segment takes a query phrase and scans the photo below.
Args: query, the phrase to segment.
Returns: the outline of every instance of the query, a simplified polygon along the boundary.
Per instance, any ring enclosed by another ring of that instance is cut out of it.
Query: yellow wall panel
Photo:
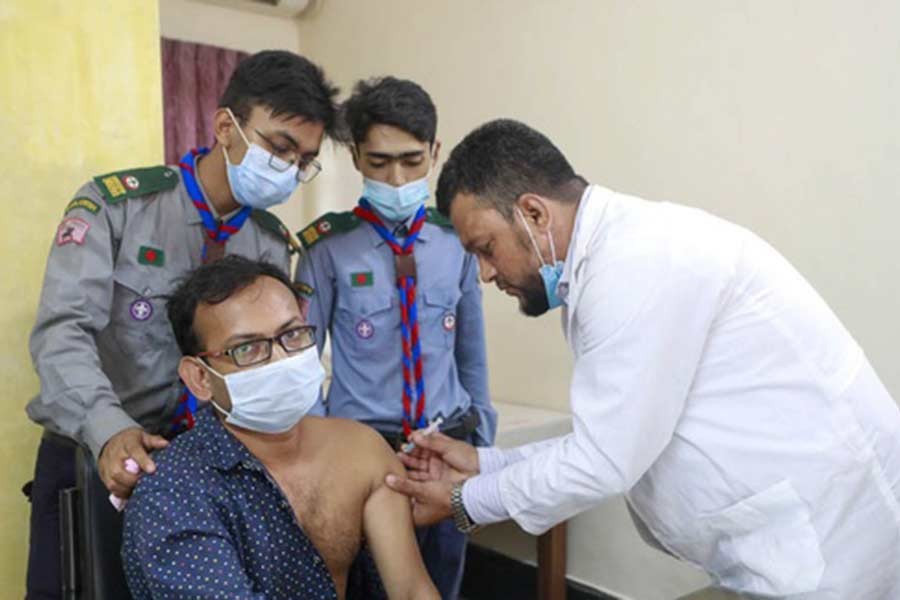
[[[93,175],[126,167],[160,163],[163,155],[162,112],[158,11],[157,3],[149,0],[3,0],[0,4],[0,194],[3,209],[0,242],[0,336],[0,404],[3,408],[0,424],[0,588],[4,597],[23,597],[28,540],[28,503],[19,490],[31,477],[40,429],[27,420],[23,407],[38,389],[27,348],[29,330],[34,320],[47,253],[62,211],[76,189]]]

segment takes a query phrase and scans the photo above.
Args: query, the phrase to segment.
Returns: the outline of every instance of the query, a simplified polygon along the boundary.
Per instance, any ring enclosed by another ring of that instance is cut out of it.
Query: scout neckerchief
[[[197,156],[208,154],[209,148],[193,149],[186,153],[179,164],[186,189],[194,205],[200,214],[206,235],[202,252],[202,260],[204,264],[222,258],[225,253],[225,245],[230,236],[238,232],[251,213],[251,207],[243,207],[225,223],[217,222],[210,209],[195,178],[195,165]]]
[[[195,422],[195,414],[198,407],[198,402],[196,398],[185,385],[179,399],[175,413],[171,420],[169,433],[171,437],[188,430],[194,426]]]
[[[373,210],[366,199],[362,198],[353,212],[357,217],[368,222],[386,243],[395,255],[397,286],[399,291],[401,316],[403,388],[402,398],[403,414],[402,423],[404,435],[408,437],[411,433],[413,420],[411,410],[413,375],[414,373],[416,398],[415,427],[420,428],[426,425],[424,418],[425,398],[424,379],[417,312],[416,291],[417,279],[413,248],[426,219],[426,212],[424,206],[420,206],[413,219],[402,245]]]
[[[195,177],[196,157],[208,154],[209,148],[193,149],[186,153],[179,164],[186,190],[200,215],[206,235],[201,255],[203,263],[211,262],[223,257],[225,253],[225,245],[230,236],[239,231],[251,212],[251,208],[245,206],[226,222],[220,223],[214,218]],[[170,425],[170,434],[174,436],[193,427],[195,414],[197,409],[197,398],[184,386]]]

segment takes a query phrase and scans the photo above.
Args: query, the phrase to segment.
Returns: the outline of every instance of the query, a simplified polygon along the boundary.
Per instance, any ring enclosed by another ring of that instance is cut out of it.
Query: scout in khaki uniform
[[[428,177],[438,153],[436,109],[427,93],[414,82],[388,78],[359,83],[342,109],[353,144],[354,163],[364,177],[362,198],[354,211],[325,215],[298,234],[307,251],[296,272],[297,290],[308,299],[308,322],[317,327],[319,350],[330,335],[333,359],[333,380],[326,398],[313,409],[316,413],[355,419],[372,426],[398,448],[408,433],[440,418],[443,433],[480,445],[492,445],[496,428],[496,414],[489,401],[481,293],[476,260],[463,249],[449,222],[424,204],[429,195]],[[420,531],[419,540],[426,566],[443,599],[457,597],[463,570],[466,537],[448,521]]]
[[[331,131],[335,114],[333,98],[337,90],[326,81],[320,68],[300,56],[284,51],[266,51],[247,58],[236,69],[214,115],[214,148],[189,150],[178,165],[131,169],[97,176],[80,188],[66,207],[50,250],[38,314],[29,345],[42,390],[27,406],[28,417],[45,428],[36,463],[34,481],[26,487],[32,503],[28,598],[60,598],[57,491],[74,485],[74,452],[71,440],[86,445],[95,456],[102,479],[113,495],[126,499],[140,475],[125,471],[125,461],[131,457],[145,474],[156,469],[147,452],[167,445],[166,438],[192,425],[195,402],[179,382],[176,371],[180,353],[166,316],[165,301],[179,277],[200,265],[230,253],[265,260],[288,272],[291,234],[266,208],[286,201],[299,183],[311,180],[321,169],[315,159],[324,133]]]

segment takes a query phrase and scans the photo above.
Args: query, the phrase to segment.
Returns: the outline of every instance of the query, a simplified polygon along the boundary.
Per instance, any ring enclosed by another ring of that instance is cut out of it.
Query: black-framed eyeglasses
[[[271,168],[279,172],[283,172],[289,169],[293,165],[297,165],[298,169],[296,179],[302,183],[308,183],[313,179],[321,172],[322,168],[321,164],[314,158],[306,159],[294,152],[284,152],[285,159],[273,150],[277,147],[271,139],[254,127],[254,132],[267,144],[269,153],[269,159],[268,163]]]
[[[208,352],[202,352],[196,355],[201,358],[205,357],[216,358],[224,356],[228,356],[237,367],[246,367],[268,361],[272,354],[273,342],[277,341],[287,353],[294,353],[311,348],[316,345],[315,326],[305,325],[292,328],[270,338],[263,338],[242,342],[222,351]]]

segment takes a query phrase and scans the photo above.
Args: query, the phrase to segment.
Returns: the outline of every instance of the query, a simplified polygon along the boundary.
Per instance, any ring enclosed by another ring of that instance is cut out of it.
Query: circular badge
[[[331,231],[332,225],[327,221],[322,221],[317,227],[318,232],[321,234],[326,234]]]
[[[356,324],[356,332],[359,337],[363,339],[367,339],[371,338],[374,334],[374,327],[370,321],[363,319]]]
[[[448,332],[455,330],[456,321],[456,317],[454,313],[448,313],[444,315],[442,322],[443,328]]]
[[[143,298],[139,298],[130,305],[130,313],[133,319],[137,321],[145,321],[151,317],[153,313],[153,308],[150,302]]]
[[[134,190],[138,188],[140,184],[138,179],[132,175],[128,175],[123,178],[123,182],[126,187],[131,190]]]

